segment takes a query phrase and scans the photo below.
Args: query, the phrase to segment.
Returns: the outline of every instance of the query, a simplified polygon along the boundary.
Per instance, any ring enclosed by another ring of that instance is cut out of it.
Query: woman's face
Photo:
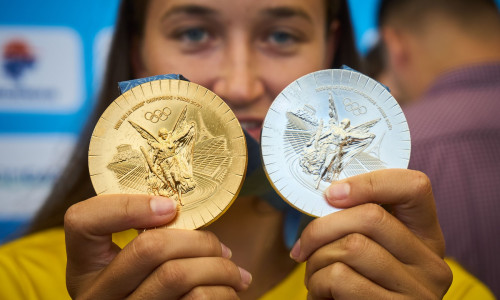
[[[222,98],[233,110],[243,127],[254,137],[259,139],[262,122],[274,98],[292,81],[310,72],[330,67],[333,57],[334,42],[333,29],[327,30],[324,0],[183,0],[151,0],[146,13],[145,29],[143,37],[139,43],[135,65],[139,77],[170,73],[180,73],[190,80],[211,90]]]

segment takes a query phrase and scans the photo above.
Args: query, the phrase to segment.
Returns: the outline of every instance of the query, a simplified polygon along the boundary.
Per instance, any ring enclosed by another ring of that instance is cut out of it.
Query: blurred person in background
[[[393,75],[393,85],[403,99],[412,99],[410,104],[404,107],[412,138],[412,149],[409,167],[424,172],[430,177],[435,195],[439,219],[445,236],[447,255],[454,258],[490,287],[496,296],[500,296],[500,192],[500,96],[500,13],[492,0],[382,0],[379,12],[379,28],[387,54],[388,67]]]
[[[336,182],[327,191],[326,202],[345,210],[314,220],[304,230],[290,252],[283,240],[283,213],[256,196],[241,196],[221,218],[202,230],[155,229],[138,235],[134,228],[151,228],[168,224],[176,216],[175,200],[147,195],[95,195],[88,169],[88,145],[93,127],[104,110],[117,96],[116,85],[119,81],[168,73],[181,73],[191,80],[210,89],[226,101],[251,136],[258,137],[264,117],[272,101],[290,82],[310,72],[347,64],[355,68],[357,60],[346,1],[320,0],[233,1],[169,0],[124,0],[121,5],[101,97],[71,161],[26,236],[0,248],[0,297],[12,299],[67,299],[71,296],[80,299],[236,299],[383,299],[399,297],[422,299],[443,297],[451,282],[451,272],[444,260],[444,241],[437,218],[430,181],[423,173],[409,170],[382,170]],[[482,286],[469,277],[472,290]],[[377,204],[385,204],[389,212]]]
[[[403,94],[398,91],[398,85],[394,82],[397,80],[394,73],[388,65],[387,56],[386,50],[382,40],[379,38],[375,44],[369,49],[362,59],[363,72],[368,76],[376,80],[388,88],[391,94],[396,100],[400,106],[404,108],[404,106],[411,102],[410,99],[405,98]]]

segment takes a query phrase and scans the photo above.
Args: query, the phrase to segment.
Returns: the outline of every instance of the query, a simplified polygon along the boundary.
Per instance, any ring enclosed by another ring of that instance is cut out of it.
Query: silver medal
[[[323,70],[308,74],[291,83],[280,93],[271,106],[264,121],[261,139],[262,156],[266,173],[272,185],[282,198],[297,209],[309,215],[320,217],[338,211],[324,200],[323,192],[333,181],[384,168],[407,168],[410,155],[410,135],[404,114],[396,101],[383,85],[357,71],[335,69]]]

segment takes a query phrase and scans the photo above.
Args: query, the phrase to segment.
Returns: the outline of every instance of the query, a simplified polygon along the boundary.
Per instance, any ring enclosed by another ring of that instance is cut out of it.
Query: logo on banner
[[[3,68],[8,77],[12,78],[13,80],[18,81],[27,70],[33,68],[35,63],[35,57],[29,44],[22,40],[17,39],[13,39],[4,46],[3,53],[3,60],[4,58]]]
[[[0,136],[0,197],[2,205],[0,212],[0,218],[23,218],[30,217],[43,203],[54,183],[67,163],[75,143],[75,137],[71,135],[59,134],[45,134],[35,135],[22,134],[18,135],[8,135]]]
[[[85,99],[82,45],[81,39],[77,32],[67,27],[4,26],[0,28],[0,112],[19,113],[72,113],[79,108]]]

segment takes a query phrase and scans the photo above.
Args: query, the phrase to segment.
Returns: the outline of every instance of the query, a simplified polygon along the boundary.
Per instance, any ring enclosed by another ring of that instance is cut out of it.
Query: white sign
[[[40,207],[52,188],[54,182],[68,162],[69,157],[74,148],[75,138],[71,135],[54,134],[46,135],[0,135],[0,218],[29,218]]]
[[[66,114],[73,113],[82,106],[85,97],[82,41],[77,32],[70,28],[64,27],[6,26],[0,26],[0,112],[27,113],[53,113]]]

